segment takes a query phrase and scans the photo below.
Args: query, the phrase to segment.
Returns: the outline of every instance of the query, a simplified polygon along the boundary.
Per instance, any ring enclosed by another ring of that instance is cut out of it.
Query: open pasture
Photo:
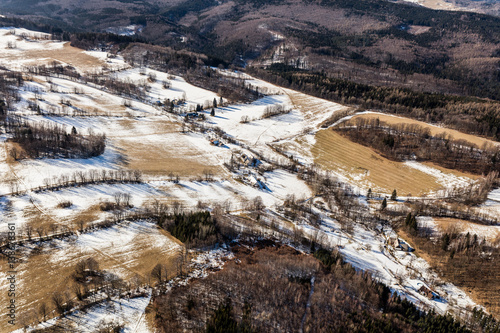
[[[72,277],[76,264],[83,259],[92,258],[97,261],[101,270],[114,274],[127,283],[136,284],[149,282],[151,270],[157,264],[162,262],[173,275],[175,268],[175,261],[182,245],[168,233],[147,222],[130,222],[63,240],[56,240],[42,246],[34,245],[19,249],[27,255],[17,266],[17,286],[19,293],[16,300],[18,316],[29,318],[32,310],[38,310],[41,304],[45,303],[51,311],[53,310],[52,295],[57,292],[65,292],[74,284]],[[7,284],[0,284],[0,303],[7,304]],[[4,279],[8,270],[6,261],[1,261],[0,276]],[[0,315],[5,316],[6,310],[3,306]]]
[[[380,191],[384,193],[391,193],[393,189],[397,190],[398,194],[402,196],[417,196],[434,192],[443,187],[438,178],[433,175],[409,166],[404,163],[391,161],[385,158],[370,148],[353,142],[337,133],[331,130],[322,130],[317,133],[316,142],[311,150],[317,164],[325,168],[339,173],[350,181],[363,188],[371,188],[375,191]],[[450,174],[452,178],[462,177],[465,181],[469,176],[456,171],[433,167],[439,172]]]

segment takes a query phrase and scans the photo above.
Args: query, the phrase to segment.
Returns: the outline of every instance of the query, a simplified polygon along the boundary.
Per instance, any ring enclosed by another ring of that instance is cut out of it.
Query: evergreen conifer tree
[[[384,210],[387,206],[387,202],[386,198],[384,198],[381,205],[381,210]]]
[[[396,189],[394,189],[391,195],[391,199],[392,201],[396,201],[397,197],[397,193]]]

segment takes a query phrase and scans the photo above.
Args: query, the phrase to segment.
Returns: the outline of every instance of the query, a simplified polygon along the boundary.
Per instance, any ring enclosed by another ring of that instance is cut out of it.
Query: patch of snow
[[[471,222],[467,221],[462,221],[458,220],[453,222],[449,222],[448,225],[453,226],[454,230],[458,231],[460,234],[465,235],[468,233],[471,235],[477,235],[480,239],[484,238],[488,241],[495,241],[500,235],[500,225],[484,225]],[[421,217],[417,217],[419,228],[425,228],[429,230],[431,234],[435,237],[439,237],[447,230],[442,230],[437,223],[432,217],[423,216]]]
[[[103,323],[113,323],[116,325],[123,325],[123,332],[128,333],[148,333],[154,331],[147,326],[145,318],[145,310],[149,303],[151,298],[151,294],[147,297],[141,297],[126,299],[114,299],[109,301],[105,301],[94,306],[84,311],[75,311],[64,317],[59,319],[55,318],[40,324],[35,328],[31,328],[27,330],[29,332],[38,329],[42,329],[49,328],[55,325],[66,328],[72,331],[75,329],[82,333],[94,333],[100,328]],[[21,329],[13,332],[20,333],[25,331]]]
[[[435,177],[437,182],[445,187],[464,186],[470,183],[470,179],[465,177],[461,177],[454,175],[450,173],[445,173],[440,170],[423,164],[415,161],[406,161],[405,164],[407,166],[425,173]]]

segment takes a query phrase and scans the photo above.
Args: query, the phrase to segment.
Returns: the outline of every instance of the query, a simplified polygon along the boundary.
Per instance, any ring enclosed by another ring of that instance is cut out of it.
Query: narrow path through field
[[[139,333],[139,327],[143,320],[145,316],[145,312],[143,312],[137,322],[134,328],[133,332],[135,333]]]
[[[309,311],[311,304],[311,299],[313,295],[314,291],[315,276],[313,275],[311,278],[310,282],[311,284],[311,288],[306,306],[305,312],[302,319],[301,323],[300,332],[302,333],[304,332],[303,328],[306,321],[308,311]]]
[[[257,138],[254,144],[252,145],[255,146],[256,146],[260,139],[262,135],[266,132],[277,123],[275,122],[273,123],[267,128],[262,132],[260,134]]]
[[[90,247],[91,249],[100,254],[104,256],[114,262],[118,264],[117,265],[127,270],[140,276],[144,278],[144,275],[130,268],[119,261],[111,256],[99,250],[94,247]]]

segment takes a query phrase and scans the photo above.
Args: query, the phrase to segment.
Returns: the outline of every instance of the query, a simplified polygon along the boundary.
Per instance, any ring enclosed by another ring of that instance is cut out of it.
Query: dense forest
[[[269,59],[268,55],[275,53],[282,47],[285,65],[301,64],[310,71],[325,70],[328,75],[337,74],[354,82],[382,86],[395,86],[500,99],[499,90],[498,50],[500,18],[469,12],[433,10],[420,6],[383,0],[339,1],[322,0],[284,1],[265,1],[259,0],[226,2],[191,0],[180,1],[160,6],[153,0],[134,1],[120,1],[118,8],[110,8],[95,0],[85,8],[70,6],[68,1],[55,0],[49,5],[55,8],[48,11],[45,3],[31,0],[16,0],[0,5],[5,13],[16,13],[17,18],[0,18],[0,26],[21,26],[50,33],[63,40],[71,40],[74,46],[85,48],[104,48],[112,44],[122,49],[132,42],[152,43],[178,50],[187,50],[222,59],[222,63],[246,66],[251,61],[257,60],[257,64],[265,64]],[[107,33],[107,28],[138,24],[142,28],[132,36],[119,36]],[[274,38],[272,32],[282,35],[284,40]],[[319,10],[325,15],[312,15]]]
[[[233,248],[238,260],[226,263],[223,270],[183,287],[176,288],[169,293],[154,298],[153,305],[158,329],[162,332],[179,332],[183,331],[200,332],[350,332],[471,332],[451,317],[419,311],[412,303],[391,294],[389,288],[377,282],[368,274],[356,271],[351,265],[344,262],[338,254],[323,250],[315,251],[314,256],[302,254],[286,246],[266,242],[262,242],[252,249],[241,244]]]
[[[219,236],[217,228],[216,221],[208,211],[203,212],[181,213],[177,211],[180,209],[179,203],[174,203],[173,212],[169,215],[167,206],[157,203],[149,209],[149,215],[156,220],[156,223],[161,227],[170,232],[171,234],[182,242],[190,245],[191,246],[202,246],[215,244]]]

